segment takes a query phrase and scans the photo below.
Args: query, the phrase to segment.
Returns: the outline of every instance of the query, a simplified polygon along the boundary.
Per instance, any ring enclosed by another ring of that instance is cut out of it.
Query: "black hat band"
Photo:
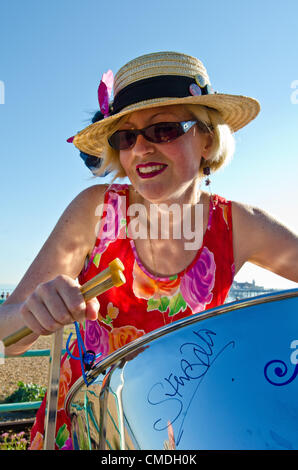
[[[182,98],[191,96],[190,89],[190,85],[197,83],[195,78],[186,77],[186,76],[162,75],[160,76],[152,77],[145,79],[139,80],[127,86],[118,92],[114,99],[112,110],[112,115],[116,114],[126,107],[136,103],[152,99],[165,98]],[[201,93],[202,95],[211,93],[208,85],[201,88]]]

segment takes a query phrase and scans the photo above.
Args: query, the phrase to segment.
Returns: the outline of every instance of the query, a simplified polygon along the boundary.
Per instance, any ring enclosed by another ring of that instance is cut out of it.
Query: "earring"
[[[205,185],[209,187],[209,193],[212,203],[212,207],[214,211],[216,208],[214,204],[211,188],[211,181],[209,177],[211,173],[210,167],[208,166],[207,166],[203,168],[203,173],[205,176]]]
[[[205,180],[205,184],[206,186],[210,186],[211,182],[210,178],[209,178],[211,171],[210,172],[210,168],[211,167],[207,166],[203,168],[203,172],[206,177]]]

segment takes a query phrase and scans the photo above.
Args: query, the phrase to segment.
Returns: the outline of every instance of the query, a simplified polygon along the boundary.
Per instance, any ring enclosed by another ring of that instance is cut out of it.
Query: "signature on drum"
[[[183,425],[192,402],[204,378],[218,357],[230,346],[234,348],[235,342],[231,341],[224,345],[219,351],[215,352],[213,338],[217,333],[208,329],[200,329],[194,332],[194,342],[185,342],[179,347],[179,351],[182,356],[177,366],[177,370],[171,372],[159,382],[155,383],[151,388],[147,396],[148,403],[155,406],[162,405],[167,410],[171,410],[171,417],[169,417],[169,413],[165,411],[165,416],[161,416],[154,422],[153,427],[156,431],[162,431],[170,427],[181,417],[181,421],[179,427],[178,432],[175,438],[175,444],[179,445],[183,432]],[[195,389],[190,389],[190,384],[195,384]]]

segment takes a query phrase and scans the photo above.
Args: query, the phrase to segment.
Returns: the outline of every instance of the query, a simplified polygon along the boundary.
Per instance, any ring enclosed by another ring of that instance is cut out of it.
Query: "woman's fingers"
[[[93,298],[86,303],[86,319],[93,321],[97,320],[100,306],[99,301],[96,299],[98,298]]]
[[[39,303],[35,308],[32,301],[30,301],[30,307],[26,300],[21,307],[20,312],[26,325],[35,333],[39,335],[47,335],[52,333],[63,326],[54,321],[54,319],[49,316],[49,311]]]
[[[80,289],[78,282],[72,279],[67,276],[61,275],[50,281],[39,284],[35,290],[26,300],[22,306],[21,313],[27,326],[39,335],[44,335],[52,333],[64,325],[69,324],[75,321],[81,322],[86,318],[90,320],[96,320],[98,315],[99,305],[97,299],[92,299],[86,303]]]
[[[51,287],[55,288],[55,293],[49,302],[55,302],[55,305],[52,307],[58,316],[58,318],[54,315],[57,320],[60,321],[59,319],[65,312],[69,312],[71,316],[71,321],[76,321],[80,322],[84,320],[85,316],[86,307],[86,303],[82,294],[80,290],[80,286],[78,282],[66,276],[61,275],[55,278]],[[61,306],[61,301],[64,305],[66,310],[62,310],[62,313],[60,317],[59,310],[59,306]]]

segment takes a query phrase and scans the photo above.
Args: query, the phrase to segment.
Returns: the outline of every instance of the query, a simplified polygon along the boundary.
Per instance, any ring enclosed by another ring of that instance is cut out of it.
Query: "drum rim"
[[[106,370],[106,369],[122,359],[128,354],[151,341],[161,337],[168,333],[189,325],[214,317],[237,310],[241,310],[246,307],[257,305],[261,303],[266,303],[280,300],[288,298],[298,297],[298,288],[279,291],[273,293],[265,294],[232,302],[207,310],[203,313],[200,312],[174,322],[170,324],[147,333],[115,351],[104,359],[92,370],[87,373],[87,378],[91,378],[95,379],[99,376],[101,372]],[[81,386],[85,384],[83,377],[80,377],[72,386],[66,396],[64,404],[64,409],[70,418],[70,412],[69,408],[72,399]]]

